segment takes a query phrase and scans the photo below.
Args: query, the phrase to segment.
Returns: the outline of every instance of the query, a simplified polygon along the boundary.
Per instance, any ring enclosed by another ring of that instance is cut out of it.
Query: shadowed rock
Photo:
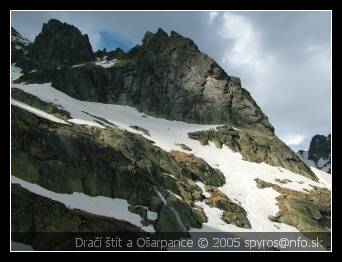
[[[55,19],[52,19],[45,23],[43,25],[42,31],[36,37],[34,41],[27,50],[27,54],[19,59],[18,60],[17,65],[27,72],[33,69],[41,70],[54,69],[61,67],[68,66],[93,60],[94,58],[93,52],[87,35],[82,35],[79,29],[66,23],[63,23]]]

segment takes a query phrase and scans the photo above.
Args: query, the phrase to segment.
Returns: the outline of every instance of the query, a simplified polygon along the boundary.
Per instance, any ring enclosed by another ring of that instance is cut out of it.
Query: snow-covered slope
[[[12,85],[43,100],[57,105],[70,112],[73,119],[68,121],[78,124],[98,125],[94,116],[103,118],[121,128],[142,135],[148,139],[155,141],[155,145],[167,151],[174,150],[188,152],[176,144],[184,144],[192,149],[191,153],[198,157],[204,159],[211,167],[220,169],[227,181],[220,189],[231,199],[244,208],[247,212],[247,216],[252,225],[252,229],[243,229],[231,224],[224,223],[221,218],[222,210],[210,207],[203,202],[195,203],[203,208],[209,220],[201,229],[193,229],[193,231],[282,231],[299,231],[295,228],[284,224],[273,222],[268,219],[268,215],[274,215],[279,211],[276,198],[280,194],[271,188],[259,189],[255,181],[256,178],[287,188],[304,192],[311,190],[313,186],[331,188],[331,182],[326,173],[313,168],[313,172],[318,176],[319,181],[315,182],[303,176],[299,175],[280,167],[271,166],[264,163],[254,163],[242,160],[242,156],[225,146],[221,150],[211,143],[207,146],[201,145],[199,141],[188,138],[188,133],[217,127],[217,125],[207,125],[191,124],[178,121],[171,121],[146,115],[131,107],[118,105],[81,101],[73,98],[53,88],[50,84],[16,84]],[[130,126],[138,126],[150,131],[148,135]],[[278,179],[288,179],[288,183],[282,184],[276,181]],[[203,192],[208,195],[208,192]]]

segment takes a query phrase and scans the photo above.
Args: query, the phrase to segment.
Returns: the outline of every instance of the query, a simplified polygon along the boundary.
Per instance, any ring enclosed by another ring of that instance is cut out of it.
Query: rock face
[[[38,34],[32,45],[28,49],[27,55],[18,60],[17,65],[25,71],[29,71],[34,69],[39,70],[43,70],[62,67],[90,61],[94,59],[92,48],[87,35],[82,35],[80,31],[76,27],[59,21],[55,19],[50,19],[48,23],[44,23],[41,33]]]
[[[315,135],[312,139],[310,143],[309,151],[299,150],[297,153],[300,158],[306,163],[310,166],[312,166],[324,171],[328,173],[331,173],[331,134],[327,135],[329,136],[319,135]]]
[[[247,91],[241,87],[240,79],[228,75],[212,58],[201,52],[193,41],[173,31],[170,36],[160,28],[156,33],[147,32],[144,37],[142,46],[137,46],[125,54],[119,50],[114,51],[117,57],[121,56],[119,64],[109,68],[103,68],[91,64],[74,68],[70,67],[48,73],[44,72],[26,77],[26,81],[32,79],[36,82],[51,82],[54,87],[77,99],[134,106],[145,113],[169,119],[195,123],[218,124],[230,123],[237,126],[249,126],[266,132],[273,133],[273,128],[264,114]],[[29,53],[30,66],[19,63],[22,68],[35,67],[50,69],[89,61],[92,57],[91,49],[88,45],[88,39],[73,27],[60,23],[55,20],[51,20],[43,26],[43,31],[37,37]],[[96,55],[105,55],[104,50]]]
[[[209,141],[214,142],[218,148],[222,148],[223,145],[225,145],[235,152],[240,152],[244,159],[250,161],[259,163],[264,162],[271,165],[282,167],[294,172],[310,178],[317,181],[317,178],[314,174],[287,145],[283,143],[280,139],[275,136],[247,129],[237,129],[227,126],[223,126],[207,131],[200,131],[189,133],[189,138],[195,139],[200,141],[202,145],[207,145]]]
[[[189,172],[189,176],[193,178],[193,180],[197,180],[202,181],[207,185],[212,185],[217,187],[222,186],[225,182],[224,175],[218,170],[216,170],[211,167],[202,159],[193,156],[193,155],[178,151],[172,150],[170,153],[176,161],[185,172]]]

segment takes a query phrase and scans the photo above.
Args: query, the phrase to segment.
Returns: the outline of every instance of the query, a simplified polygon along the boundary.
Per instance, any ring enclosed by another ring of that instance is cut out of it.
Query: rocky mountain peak
[[[64,24],[68,25],[66,23],[62,23],[62,22],[56,19],[50,19],[48,22],[43,24],[43,28],[42,31],[50,30],[48,29],[50,28],[59,28],[57,27],[61,28],[64,27]],[[70,27],[76,28],[74,26],[70,25]]]
[[[143,47],[147,47],[154,44],[160,44],[165,43],[168,39],[168,35],[162,28],[158,28],[157,32],[155,33],[153,33],[149,31],[146,32],[142,41],[143,43]]]
[[[318,162],[320,158],[323,158],[328,159],[330,154],[331,148],[331,134],[327,135],[329,136],[319,135],[315,135],[312,139],[310,143],[310,147],[308,152],[309,158],[316,162]]]
[[[81,31],[77,28],[75,26],[60,22],[60,20],[52,19],[43,24],[42,30],[35,39],[32,45],[28,50],[27,56],[19,61],[19,66],[26,71],[34,69],[41,70],[57,68],[93,60],[94,56],[87,34],[82,35]]]
[[[190,51],[200,52],[198,48],[194,42],[190,39],[185,37],[178,33],[172,30],[170,35],[169,35],[161,28],[159,28],[156,33],[153,33],[149,31],[146,32],[143,39],[143,43],[142,47],[147,49],[156,48],[162,50],[166,49],[170,49],[175,50],[175,48],[177,49],[181,49],[192,52]]]
[[[299,150],[297,153],[300,158],[308,165],[322,170],[328,173],[331,173],[331,133],[327,136],[318,134],[318,135],[313,136],[311,140],[309,150],[307,151],[303,150]]]

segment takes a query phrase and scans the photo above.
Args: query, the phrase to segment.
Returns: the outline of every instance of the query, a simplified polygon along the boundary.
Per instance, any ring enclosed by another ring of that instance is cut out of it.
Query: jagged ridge
[[[87,36],[83,36],[72,26],[51,20],[43,26],[44,27],[28,51],[28,56],[16,64],[26,70],[35,68],[39,72],[34,74],[26,74],[21,81],[52,82],[54,87],[76,98],[84,100],[114,103],[133,106],[146,113],[164,118],[196,123],[220,124],[229,123],[239,126],[248,126],[268,132],[273,133],[273,128],[266,117],[247,91],[241,87],[240,80],[227,74],[213,59],[200,51],[193,41],[173,31],[169,35],[160,28],[155,34],[147,32],[144,37],[142,46],[136,46],[125,55],[119,50],[113,53],[122,57],[120,66],[116,66],[106,69],[93,65],[74,68],[66,66],[88,61],[93,57]],[[58,42],[69,42],[70,39],[77,39],[66,47]],[[96,55],[104,55],[98,51]],[[56,68],[62,66],[62,71]]]
[[[311,140],[309,149],[308,151],[300,150],[297,153],[301,160],[307,164],[307,165],[315,167],[328,173],[331,173],[331,133],[327,136],[321,135],[317,135],[313,136],[312,140]]]

